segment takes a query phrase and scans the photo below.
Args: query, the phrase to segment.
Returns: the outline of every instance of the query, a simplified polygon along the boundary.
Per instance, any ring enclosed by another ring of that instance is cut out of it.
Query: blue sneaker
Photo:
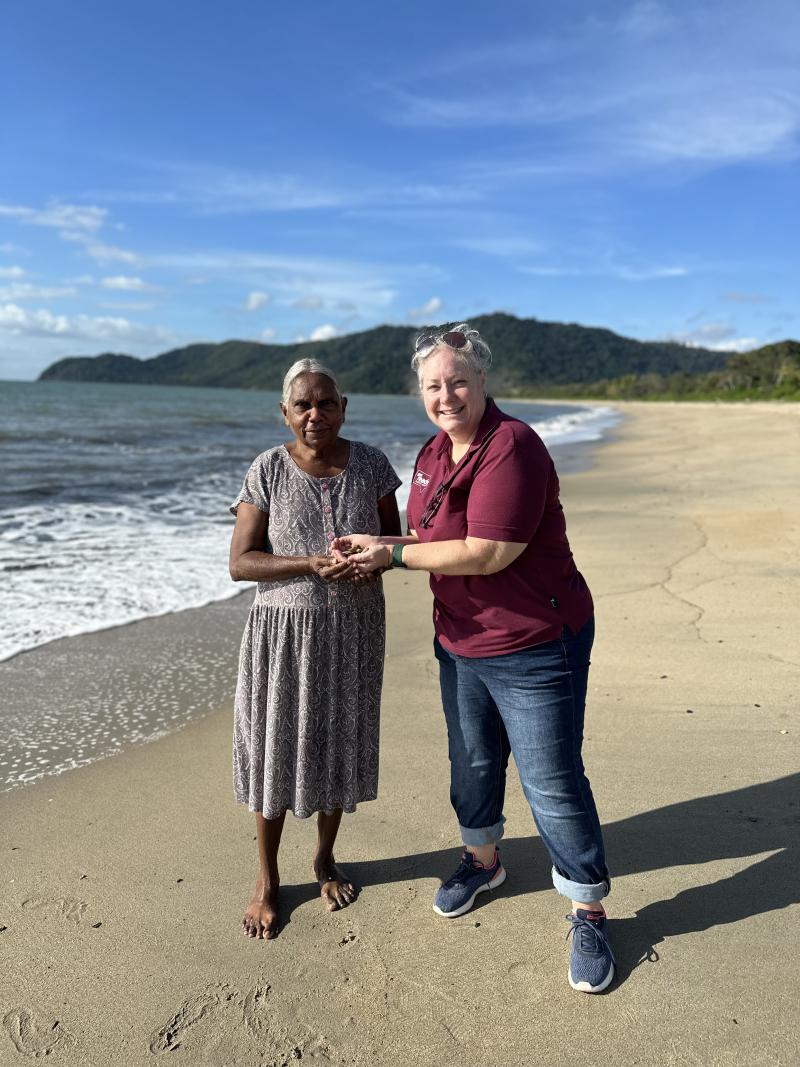
[[[576,913],[567,915],[566,918],[572,925],[567,937],[572,936],[572,943],[570,963],[568,974],[569,983],[573,989],[589,993],[597,993],[606,989],[613,980],[615,972],[615,958],[608,942],[605,930],[606,924],[606,916],[594,917],[597,913],[591,913],[583,909],[577,909]]]
[[[462,915],[471,909],[478,894],[497,887],[506,880],[506,872],[500,863],[499,852],[495,851],[493,863],[487,867],[479,863],[469,850],[464,850],[458,869],[437,891],[432,909],[441,916],[450,918]]]

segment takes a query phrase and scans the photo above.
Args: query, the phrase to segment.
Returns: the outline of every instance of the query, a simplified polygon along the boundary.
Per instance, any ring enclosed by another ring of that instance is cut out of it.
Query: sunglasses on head
[[[415,352],[439,344],[444,344],[453,349],[457,350],[465,347],[468,343],[468,339],[461,331],[450,331],[442,335],[426,334],[421,335],[417,339],[415,346]]]

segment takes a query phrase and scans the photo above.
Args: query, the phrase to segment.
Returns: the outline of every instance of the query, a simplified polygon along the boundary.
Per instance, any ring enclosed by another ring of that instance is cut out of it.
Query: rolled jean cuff
[[[610,893],[610,878],[596,884],[582,884],[564,877],[557,872],[555,868],[552,868],[552,878],[555,889],[561,894],[571,900],[581,903],[589,904],[601,900]]]
[[[473,828],[465,827],[459,824],[459,829],[463,844],[469,847],[475,847],[492,844],[498,844],[502,838],[504,833],[504,825],[505,819],[501,816],[501,820],[489,827]]]

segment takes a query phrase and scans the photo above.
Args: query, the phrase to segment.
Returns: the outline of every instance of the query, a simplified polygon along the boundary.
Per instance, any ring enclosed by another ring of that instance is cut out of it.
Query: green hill
[[[194,344],[144,360],[125,355],[105,354],[94,357],[70,357],[54,363],[40,375],[40,380],[91,381],[262,389],[278,389],[285,369],[297,358],[316,357],[329,364],[347,391],[365,393],[407,393],[414,385],[408,365],[417,328],[388,325],[326,341],[273,345],[231,340],[220,344]],[[655,375],[660,377],[701,374],[724,370],[729,354],[665,342],[642,342],[622,337],[609,330],[526,319],[498,313],[471,319],[493,349],[495,363],[491,373],[492,390],[500,396],[584,391],[585,386],[629,376]]]

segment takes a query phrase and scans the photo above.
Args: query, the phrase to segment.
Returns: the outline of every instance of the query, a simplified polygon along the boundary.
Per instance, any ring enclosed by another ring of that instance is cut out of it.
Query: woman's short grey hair
[[[466,322],[454,325],[445,325],[424,329],[415,340],[415,350],[411,363],[421,385],[425,361],[437,349],[441,347],[448,348],[471,369],[478,373],[487,372],[492,362],[492,355],[489,346],[481,337],[478,331],[471,328]],[[448,345],[444,338],[448,334],[453,332],[461,333],[467,340],[466,344],[459,348]]]
[[[333,372],[319,361],[312,358],[304,358],[296,361],[288,370],[283,380],[282,391],[282,402],[285,406],[289,400],[293,383],[298,377],[308,374],[322,374],[331,380],[340,399],[342,395],[338,382]]]

